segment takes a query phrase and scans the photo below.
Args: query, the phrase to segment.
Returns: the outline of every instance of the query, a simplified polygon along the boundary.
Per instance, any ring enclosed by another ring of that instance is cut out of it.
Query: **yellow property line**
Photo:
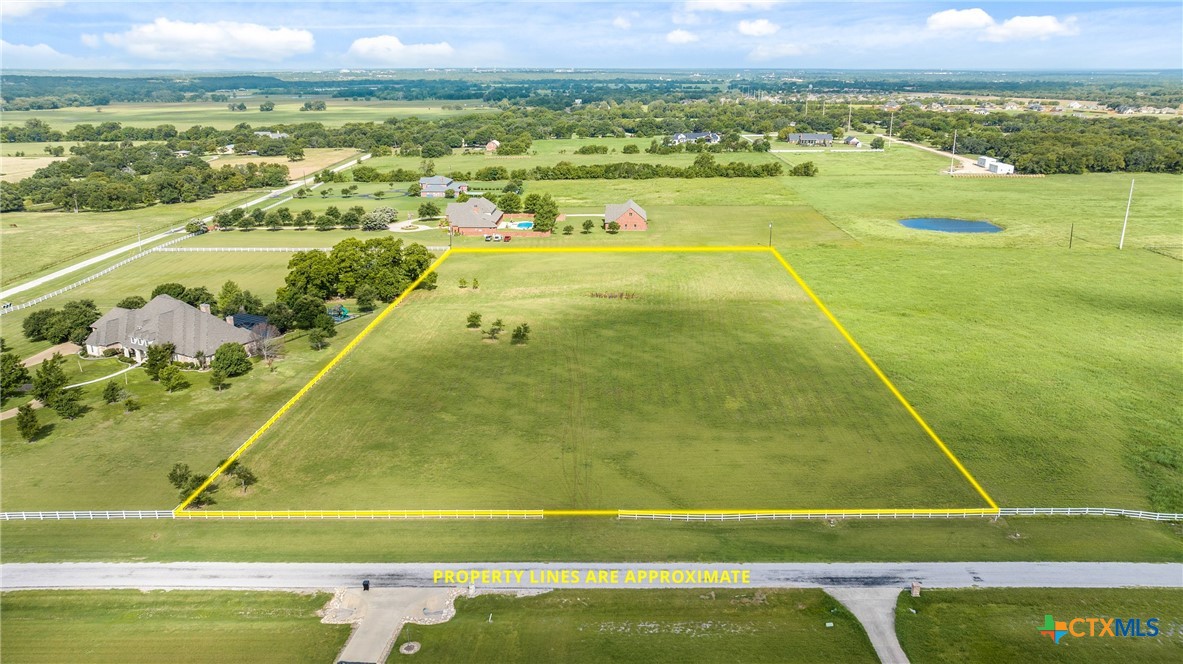
[[[919,508],[857,509],[774,509],[758,510],[696,509],[618,510],[619,515],[686,515],[690,516],[697,515],[705,516],[712,515],[874,515],[897,514],[936,514],[959,515],[997,515],[999,510],[995,508],[947,508],[929,509]]]
[[[992,509],[997,510],[998,506],[985,490],[912,406],[890,380],[833,315],[826,306],[775,248],[769,248],[769,250],[842,335],[858,354],[881,380],[923,429]]]
[[[174,509],[174,513],[179,514],[203,491],[252,445],[293,406],[324,376],[358,345],[380,323],[429,275],[449,256],[450,250],[445,252],[438,258],[392,302],[378,315],[346,346],[253,434],[212,474],[178,506]]]

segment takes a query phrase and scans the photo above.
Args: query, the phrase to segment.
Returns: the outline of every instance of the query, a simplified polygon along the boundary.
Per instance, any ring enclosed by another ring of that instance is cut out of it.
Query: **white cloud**
[[[101,44],[100,37],[96,34],[82,33],[80,37],[81,42],[88,47],[95,48]]]
[[[0,5],[0,16],[5,18],[26,16],[42,9],[47,9],[59,7],[65,5],[64,0],[50,1],[16,0],[4,0]]]
[[[312,33],[306,30],[286,28],[271,28],[258,24],[223,21],[208,23],[194,23],[158,18],[152,23],[138,25],[123,33],[104,33],[104,41],[121,48],[133,55],[158,62],[194,64],[227,60],[257,60],[278,62],[295,55],[312,52],[315,42]]]
[[[780,3],[778,0],[692,0],[685,4],[686,10],[692,12],[704,12],[713,11],[729,13],[768,9]]]
[[[978,8],[961,10],[951,9],[935,13],[928,17],[926,24],[929,30],[944,32],[966,30],[984,29],[995,25],[995,20],[985,10]]]
[[[1079,31],[1075,18],[1069,18],[1062,21],[1054,16],[1016,16],[1006,20],[1000,24],[986,12],[979,8],[960,10],[947,10],[935,13],[928,17],[926,24],[929,31],[946,33],[955,32],[979,32],[979,40],[995,42],[1036,39],[1045,40],[1051,37],[1077,35]]]
[[[612,22],[613,26],[619,29],[626,30],[631,27],[631,22],[626,18],[622,16],[617,16]]]
[[[760,45],[753,49],[749,54],[749,59],[759,61],[771,60],[802,55],[810,50],[806,47],[801,45],[790,43],[780,43],[782,44]]]
[[[455,52],[453,48],[448,42],[416,44],[405,44],[394,35],[382,35],[375,37],[359,38],[353,42],[346,55],[355,60],[367,64],[386,66],[406,66],[416,64],[430,64],[431,59],[449,56]]]
[[[1053,16],[1016,16],[998,25],[993,25],[987,28],[982,40],[996,42],[1030,39],[1046,40],[1051,37],[1062,36],[1072,36],[1079,33],[1079,29],[1074,18],[1068,18],[1064,22]]]
[[[752,36],[766,36],[776,33],[780,28],[780,26],[765,19],[758,19],[756,20],[743,20],[739,22],[738,29],[741,34]]]
[[[676,29],[666,34],[666,41],[672,44],[686,44],[698,41],[699,37],[695,33],[680,29]]]
[[[3,62],[6,69],[40,69],[63,68],[77,68],[86,67],[90,61],[64,54],[44,43],[33,45],[13,44],[0,39],[0,58]]]

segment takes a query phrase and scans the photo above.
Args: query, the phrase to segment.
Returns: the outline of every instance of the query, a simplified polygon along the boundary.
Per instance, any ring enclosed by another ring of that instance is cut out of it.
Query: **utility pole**
[[[769,241],[768,246],[771,248],[772,244],[773,224],[769,222]]]
[[[1133,195],[1135,181],[1132,179],[1124,220],[1118,249],[1122,251],[1124,244],[1124,240],[1128,223],[1128,219]]]
[[[852,103],[848,103],[848,116],[846,128],[846,131],[848,134],[851,130],[851,121],[852,107]]]
[[[891,138],[892,134],[894,122],[894,111],[892,111],[890,115],[888,137]]]
[[[952,176],[954,172],[954,168],[956,157],[956,150],[957,132],[955,129],[954,134],[952,152],[950,168],[950,175]]]

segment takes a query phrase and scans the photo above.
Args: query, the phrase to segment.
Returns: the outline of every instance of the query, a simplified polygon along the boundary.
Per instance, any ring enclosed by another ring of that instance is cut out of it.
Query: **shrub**
[[[210,365],[212,369],[221,371],[228,377],[239,376],[249,372],[253,367],[245,348],[240,344],[232,342],[227,342],[218,347]]]

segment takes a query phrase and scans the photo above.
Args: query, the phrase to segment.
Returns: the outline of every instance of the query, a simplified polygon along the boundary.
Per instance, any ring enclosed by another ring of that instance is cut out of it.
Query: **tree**
[[[183,488],[188,482],[192,474],[190,467],[186,464],[182,463],[176,463],[170,470],[168,474],[168,479],[169,483],[179,490]]]
[[[209,379],[209,383],[214,390],[221,391],[226,382],[226,376],[224,372],[218,369],[215,369],[210,372]]]
[[[359,287],[354,291],[358,309],[363,312],[371,311],[375,308],[374,301],[376,297],[375,289],[371,286],[366,284]]]
[[[125,413],[130,413],[139,410],[141,406],[140,402],[133,398],[127,398],[124,402],[124,409]]]
[[[417,197],[421,195],[422,189],[421,185],[416,182],[408,186],[406,191],[406,195],[410,197]]]
[[[550,194],[544,194],[535,206],[534,230],[542,232],[550,232],[554,230],[556,220],[559,212],[557,204]]]
[[[52,398],[69,382],[62,368],[65,361],[60,353],[55,352],[52,357],[42,362],[38,367],[33,378],[31,394],[38,400],[48,405]]]
[[[574,226],[568,224],[568,225],[564,226],[563,230],[563,234],[566,235],[571,235],[575,229],[574,230]]]
[[[337,225],[334,219],[325,215],[321,215],[316,218],[314,225],[317,231],[328,231],[333,229]]]
[[[228,342],[219,346],[215,352],[211,365],[212,369],[221,371],[228,377],[235,377],[248,373],[253,367],[245,348],[241,343]]]
[[[481,324],[482,315],[477,312],[471,312],[467,318],[467,327],[470,329],[476,329],[480,328]]]
[[[418,213],[419,218],[426,219],[436,218],[440,216],[440,209],[434,202],[426,201],[419,206]]]
[[[314,327],[309,332],[308,336],[310,347],[314,350],[320,350],[328,346],[327,345],[326,336],[322,328]]]
[[[137,309],[141,308],[147,304],[147,302],[142,296],[134,295],[123,298],[115,306],[126,309]]]
[[[611,221],[606,225],[607,232],[615,234],[621,229],[620,224],[616,221]]]
[[[478,279],[474,277],[472,281],[472,289],[475,290],[479,289],[479,283]]]
[[[587,234],[591,232],[594,227],[594,222],[589,219],[583,222],[582,225],[583,230],[583,234]]]
[[[251,328],[251,333],[255,341],[256,348],[266,364],[269,370],[273,371],[273,364],[284,353],[284,344],[282,334],[276,326],[265,322],[257,324]]]
[[[792,176],[814,177],[818,172],[818,167],[811,161],[806,161],[792,167],[789,174]]]
[[[117,403],[123,399],[124,391],[120,385],[114,380],[109,380],[106,384],[103,391],[102,396],[104,403],[109,404]]]
[[[522,205],[520,196],[517,193],[509,192],[499,197],[498,206],[504,213],[516,213],[520,211]]]
[[[257,476],[247,467],[236,462],[226,471],[242,488],[244,496],[249,487],[257,483]]]
[[[310,210],[305,209],[301,211],[295,218],[293,224],[298,231],[307,228],[308,224],[314,221],[316,215]]]
[[[22,386],[30,380],[29,372],[18,355],[7,351],[0,356],[0,399],[6,399],[19,391]]]
[[[467,279],[463,278],[460,278],[458,284],[460,289],[465,289],[468,287],[468,283]]]
[[[156,381],[160,379],[160,373],[165,367],[170,365],[172,358],[175,353],[175,346],[171,343],[155,344],[148,346],[145,360],[143,365],[145,372],[151,380]]]
[[[261,103],[259,108],[261,112],[269,112],[274,110],[275,106],[274,102],[270,101],[266,101]]]
[[[165,294],[179,300],[185,291],[185,287],[181,284],[173,282],[158,285],[153,290],[149,299],[153,299],[159,295]]]
[[[883,137],[877,136],[871,140],[870,144],[870,148],[878,150],[880,149],[884,149],[885,141]]]
[[[285,155],[289,161],[295,162],[303,160],[305,156],[304,148],[297,145],[292,145],[287,148]]]
[[[536,192],[526,195],[522,201],[522,211],[531,214],[535,213],[538,203],[542,200],[542,195]]]
[[[504,329],[504,322],[500,319],[496,319],[488,330],[484,330],[484,334],[491,340],[496,340],[498,336]]]
[[[170,364],[161,369],[158,375],[160,383],[164,386],[167,392],[171,393],[188,387],[190,384],[179,368]]]
[[[522,323],[513,330],[511,337],[511,344],[515,345],[519,345],[527,343],[529,339],[530,326],[526,323]]]
[[[623,146],[621,150],[622,154],[638,154],[640,151],[639,147],[635,144],[628,144]]]
[[[240,312],[243,307],[244,303],[243,291],[233,280],[228,280],[223,285],[216,299],[216,309],[222,317]]]
[[[29,402],[18,407],[17,421],[16,423],[19,435],[28,442],[32,442],[39,432],[40,428],[36,411]]]
[[[0,212],[8,212],[23,211],[25,208],[25,200],[21,193],[17,191],[11,186],[0,187]]]
[[[47,403],[47,405],[62,417],[68,420],[73,420],[85,413],[87,409],[81,402],[82,390],[79,388],[61,390],[52,395]]]

